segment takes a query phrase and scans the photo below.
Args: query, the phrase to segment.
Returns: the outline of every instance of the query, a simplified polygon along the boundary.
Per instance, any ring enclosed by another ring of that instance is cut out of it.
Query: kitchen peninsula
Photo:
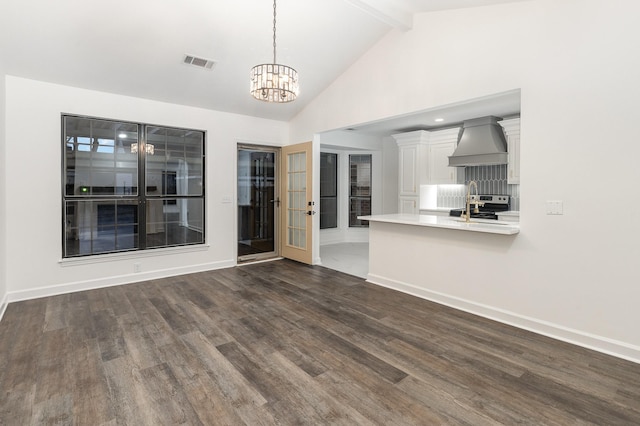
[[[505,322],[511,322],[513,318],[490,307],[492,300],[489,296],[494,290],[495,278],[508,274],[510,261],[517,246],[514,242],[520,231],[519,222],[483,221],[473,218],[469,224],[459,218],[430,215],[390,214],[361,217],[369,221],[369,270],[366,278],[370,282],[473,313]]]

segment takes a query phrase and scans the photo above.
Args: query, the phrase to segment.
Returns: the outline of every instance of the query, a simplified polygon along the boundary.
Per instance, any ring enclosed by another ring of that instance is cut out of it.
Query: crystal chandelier
[[[144,145],[145,149],[145,153],[149,155],[154,155],[154,145],[148,143]],[[132,143],[130,148],[132,154],[136,154],[138,151],[138,144],[136,143]]]
[[[299,93],[298,74],[296,70],[288,66],[276,63],[276,0],[274,0],[273,7],[273,63],[256,65],[251,69],[250,76],[250,93],[256,99],[267,102],[284,103],[295,100]]]

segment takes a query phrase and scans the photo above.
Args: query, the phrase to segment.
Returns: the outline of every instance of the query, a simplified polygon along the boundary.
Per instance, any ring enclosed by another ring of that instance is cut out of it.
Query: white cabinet
[[[454,167],[449,167],[449,158],[453,153],[456,147],[459,133],[459,128],[449,129],[429,132],[428,177],[427,184],[457,184],[464,183],[464,168]]]
[[[399,196],[418,196],[419,186],[420,185],[418,172],[419,168],[418,162],[421,155],[421,151],[425,148],[413,143],[407,145],[403,144],[399,144],[399,174]]]
[[[420,185],[426,181],[427,171],[428,149],[427,141],[428,135],[426,131],[417,131],[394,135],[393,136],[398,145],[399,151],[399,197],[398,213],[418,214]]]
[[[399,196],[399,214],[419,214],[418,206],[419,208],[419,197]]]
[[[507,176],[507,184],[520,184],[520,118],[516,118],[514,119],[501,120],[499,123],[503,128],[506,136],[508,153]]]
[[[405,213],[418,214],[420,205],[420,185],[462,183],[464,179],[464,170],[458,171],[458,168],[448,166],[448,158],[455,150],[460,129],[456,128],[429,132],[431,131],[416,131],[393,135],[398,145],[399,151],[399,202],[398,209],[399,213]]]

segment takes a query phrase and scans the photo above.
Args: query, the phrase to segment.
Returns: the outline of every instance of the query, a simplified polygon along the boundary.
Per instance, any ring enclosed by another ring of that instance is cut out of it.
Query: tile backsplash
[[[510,210],[519,210],[519,185],[511,185],[507,184],[507,165],[493,165],[491,166],[481,166],[465,167],[465,186],[459,185],[441,185],[438,187],[437,202],[438,207],[453,208],[458,208],[465,205],[466,187],[469,181],[473,180],[477,182],[479,194],[510,195]]]

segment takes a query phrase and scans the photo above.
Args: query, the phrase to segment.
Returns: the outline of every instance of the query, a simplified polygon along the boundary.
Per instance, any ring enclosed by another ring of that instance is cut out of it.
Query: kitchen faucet
[[[472,195],[471,196],[471,191],[472,185],[475,189],[475,198],[473,204],[475,204],[474,213],[480,213],[478,208],[480,205],[484,205],[484,202],[479,201],[478,189],[476,181],[470,180],[466,197],[466,207],[465,214],[463,214],[466,223],[470,223],[470,213],[471,215],[470,207],[471,203],[472,205],[471,199]]]

